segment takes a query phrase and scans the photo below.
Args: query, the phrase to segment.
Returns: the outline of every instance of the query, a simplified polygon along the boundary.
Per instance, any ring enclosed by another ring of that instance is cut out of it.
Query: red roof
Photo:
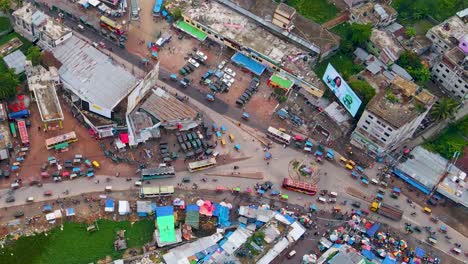
[[[119,136],[120,139],[122,143],[127,144],[129,143],[129,137],[128,133],[121,133]]]

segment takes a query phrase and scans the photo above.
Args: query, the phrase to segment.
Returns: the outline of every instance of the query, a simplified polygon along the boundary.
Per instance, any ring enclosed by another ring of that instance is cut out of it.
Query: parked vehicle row
[[[259,79],[256,77],[254,77],[249,85],[242,95],[237,99],[236,104],[240,106],[242,106],[246,104],[249,101],[253,94],[257,92],[258,90],[259,83]]]

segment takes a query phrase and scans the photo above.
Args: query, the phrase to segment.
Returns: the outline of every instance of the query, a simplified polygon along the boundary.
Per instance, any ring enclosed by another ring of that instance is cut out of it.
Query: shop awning
[[[57,144],[54,148],[55,150],[59,150],[67,148],[69,145],[69,143],[65,142],[63,143]]]
[[[201,41],[205,41],[208,35],[208,34],[189,24],[181,20],[175,25],[179,28],[179,29],[188,34],[192,36]]]
[[[245,55],[241,53],[237,52],[236,54],[231,57],[231,60],[237,64],[247,69],[258,76],[262,75],[266,68],[264,65]]]
[[[277,86],[285,90],[288,90],[293,86],[294,82],[281,76],[277,74],[274,74],[269,80],[269,84],[272,85]]]
[[[120,139],[122,143],[127,144],[129,143],[129,137],[128,133],[121,133],[119,136]]]

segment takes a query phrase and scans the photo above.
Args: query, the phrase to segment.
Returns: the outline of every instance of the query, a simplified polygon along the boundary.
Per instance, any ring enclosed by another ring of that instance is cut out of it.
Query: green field
[[[317,23],[321,24],[327,22],[337,16],[338,10],[334,5],[328,2],[328,0],[287,0],[286,3],[296,9],[298,13],[307,18],[312,20]]]
[[[2,32],[7,30],[11,28],[11,25],[9,19],[6,17],[0,17],[0,32]]]
[[[341,51],[331,57],[317,64],[314,69],[315,72],[319,78],[322,78],[328,64],[331,63],[338,72],[347,80],[353,75],[358,73],[364,69],[364,66],[357,64],[353,63],[353,54],[343,54]]]
[[[435,138],[427,141],[423,146],[427,149],[432,152],[438,153],[442,156],[448,159],[451,159],[455,151],[460,151],[460,157],[464,156],[463,150],[465,146],[468,146],[468,137],[467,139],[468,131],[468,116],[465,116],[463,119],[456,123],[450,125],[442,131],[442,133]]]
[[[47,236],[43,234],[27,237],[22,237],[17,241],[0,250],[0,263],[31,264],[45,264],[50,263],[73,264],[89,263],[110,256],[114,259],[122,258],[123,251],[116,252],[113,247],[113,242],[116,236],[117,230],[126,230],[125,236],[127,240],[129,248],[136,247],[140,247],[151,240],[154,229],[154,220],[145,219],[132,224],[127,221],[117,222],[106,220],[102,220],[98,221],[99,230],[91,233],[87,232],[85,224],[73,223],[65,223],[62,231],[58,228],[51,230]]]
[[[405,25],[410,25],[415,23],[427,16],[431,16],[436,20],[441,22],[450,17],[456,14],[455,13],[468,7],[467,0],[399,0],[394,0],[391,4],[396,10],[398,13],[398,22],[399,22]]]

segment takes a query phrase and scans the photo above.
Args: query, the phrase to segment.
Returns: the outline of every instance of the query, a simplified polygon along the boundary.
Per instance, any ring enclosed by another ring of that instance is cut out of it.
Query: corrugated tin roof
[[[62,64],[59,70],[60,77],[65,86],[70,89],[83,100],[111,110],[132,91],[137,81],[133,75],[122,67],[116,64],[106,55],[83,40],[73,35],[72,37],[56,47],[52,49],[52,53]]]

